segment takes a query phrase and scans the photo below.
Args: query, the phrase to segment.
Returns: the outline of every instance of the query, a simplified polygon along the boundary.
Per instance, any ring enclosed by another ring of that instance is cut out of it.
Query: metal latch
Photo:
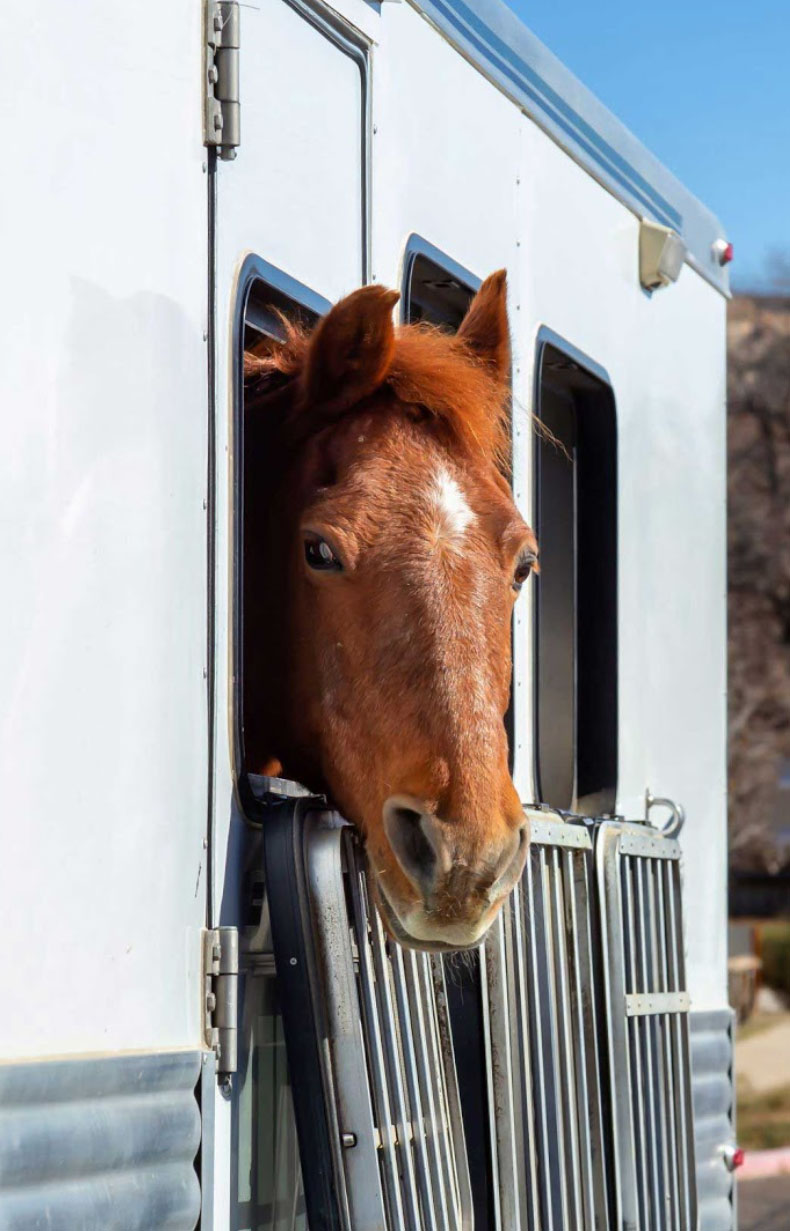
[[[240,32],[239,3],[235,0],[205,0],[205,73],[204,144],[218,149],[221,158],[228,160],[236,158],[236,148],[240,143],[239,63]]]
[[[217,1075],[222,1079],[228,1079],[237,1069],[238,978],[239,962],[239,937],[236,927],[222,927],[204,931],[204,1035],[206,1044],[217,1054]]]

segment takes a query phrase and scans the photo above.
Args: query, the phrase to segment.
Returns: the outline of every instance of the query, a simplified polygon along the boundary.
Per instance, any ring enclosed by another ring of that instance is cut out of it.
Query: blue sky
[[[735,289],[771,289],[772,252],[785,253],[785,290],[790,290],[790,0],[664,0],[659,4],[638,0],[506,0],[532,30],[721,220],[736,250],[731,274]]]

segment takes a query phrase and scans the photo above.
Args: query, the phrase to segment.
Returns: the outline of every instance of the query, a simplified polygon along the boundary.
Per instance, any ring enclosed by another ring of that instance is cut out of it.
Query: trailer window
[[[246,819],[257,821],[261,791],[259,757],[255,742],[255,719],[268,702],[260,682],[265,673],[254,669],[255,655],[262,650],[248,614],[256,609],[256,595],[266,592],[268,563],[251,549],[256,515],[256,494],[264,491],[270,466],[265,417],[250,413],[244,397],[243,360],[263,339],[283,337],[282,314],[310,325],[330,307],[326,300],[255,256],[246,261],[242,274],[236,329],[236,382],[234,448],[236,460],[235,507],[235,622],[234,652],[236,782]]]
[[[413,235],[407,246],[403,295],[403,315],[408,324],[423,321],[457,330],[480,281],[424,241]]]
[[[601,815],[614,811],[617,782],[617,445],[614,395],[605,375],[560,342],[542,334],[539,340],[536,411],[547,432],[537,437],[535,451],[536,501],[535,520],[541,553],[541,570],[535,589],[536,617],[536,780],[540,800],[561,809]]]

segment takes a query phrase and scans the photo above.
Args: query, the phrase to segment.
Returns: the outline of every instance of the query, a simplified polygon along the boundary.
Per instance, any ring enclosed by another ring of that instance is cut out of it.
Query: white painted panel
[[[682,843],[686,856],[690,984],[696,1009],[726,1002],[726,836],[725,417],[724,412],[725,300],[690,269],[684,269],[677,284],[650,296],[641,290],[637,277],[638,220],[566,157],[545,135],[525,118],[522,161],[523,198],[521,264],[524,370],[532,367],[535,334],[545,324],[608,370],[617,403],[619,464],[619,811],[630,817],[643,816],[645,789],[680,800],[689,816]],[[530,398],[531,374],[522,396]],[[529,715],[521,712],[522,731]]]
[[[333,301],[359,284],[362,276],[362,229],[360,223],[362,192],[362,80],[359,66],[284,0],[268,0],[263,6],[242,8],[241,78],[243,94],[242,145],[237,162],[219,167],[219,260],[222,271],[249,249]]]
[[[6,949],[0,1051],[5,1057],[91,1050],[166,1048],[199,1042],[198,934],[205,913],[203,850],[206,805],[205,600],[206,353],[203,339],[207,258],[206,185],[201,144],[200,5],[176,0],[158,10],[153,28],[135,5],[89,1],[78,12],[53,0],[34,0],[23,12],[4,6],[15,49],[2,73],[7,113],[17,117],[5,133],[6,188],[0,196],[0,229],[4,237],[0,397],[4,442],[0,467],[0,534],[4,600],[0,617],[0,826],[0,885]]]
[[[380,44],[375,55],[373,170],[373,271],[379,281],[398,286],[399,265],[408,236],[414,231],[482,278],[501,266],[513,267],[516,242],[519,112],[454,50],[407,3],[382,5]]]

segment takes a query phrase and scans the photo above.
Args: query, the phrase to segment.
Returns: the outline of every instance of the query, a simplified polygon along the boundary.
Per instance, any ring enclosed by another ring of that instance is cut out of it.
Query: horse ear
[[[488,366],[496,377],[503,382],[509,381],[511,359],[509,330],[507,312],[507,275],[505,270],[499,270],[488,277],[482,284],[470,305],[458,331],[457,335],[481,362]]]
[[[302,379],[303,400],[306,404],[331,405],[333,410],[346,409],[373,391],[384,381],[392,360],[395,342],[392,309],[400,295],[383,287],[370,285],[359,289],[338,302],[318,324],[310,338]]]

